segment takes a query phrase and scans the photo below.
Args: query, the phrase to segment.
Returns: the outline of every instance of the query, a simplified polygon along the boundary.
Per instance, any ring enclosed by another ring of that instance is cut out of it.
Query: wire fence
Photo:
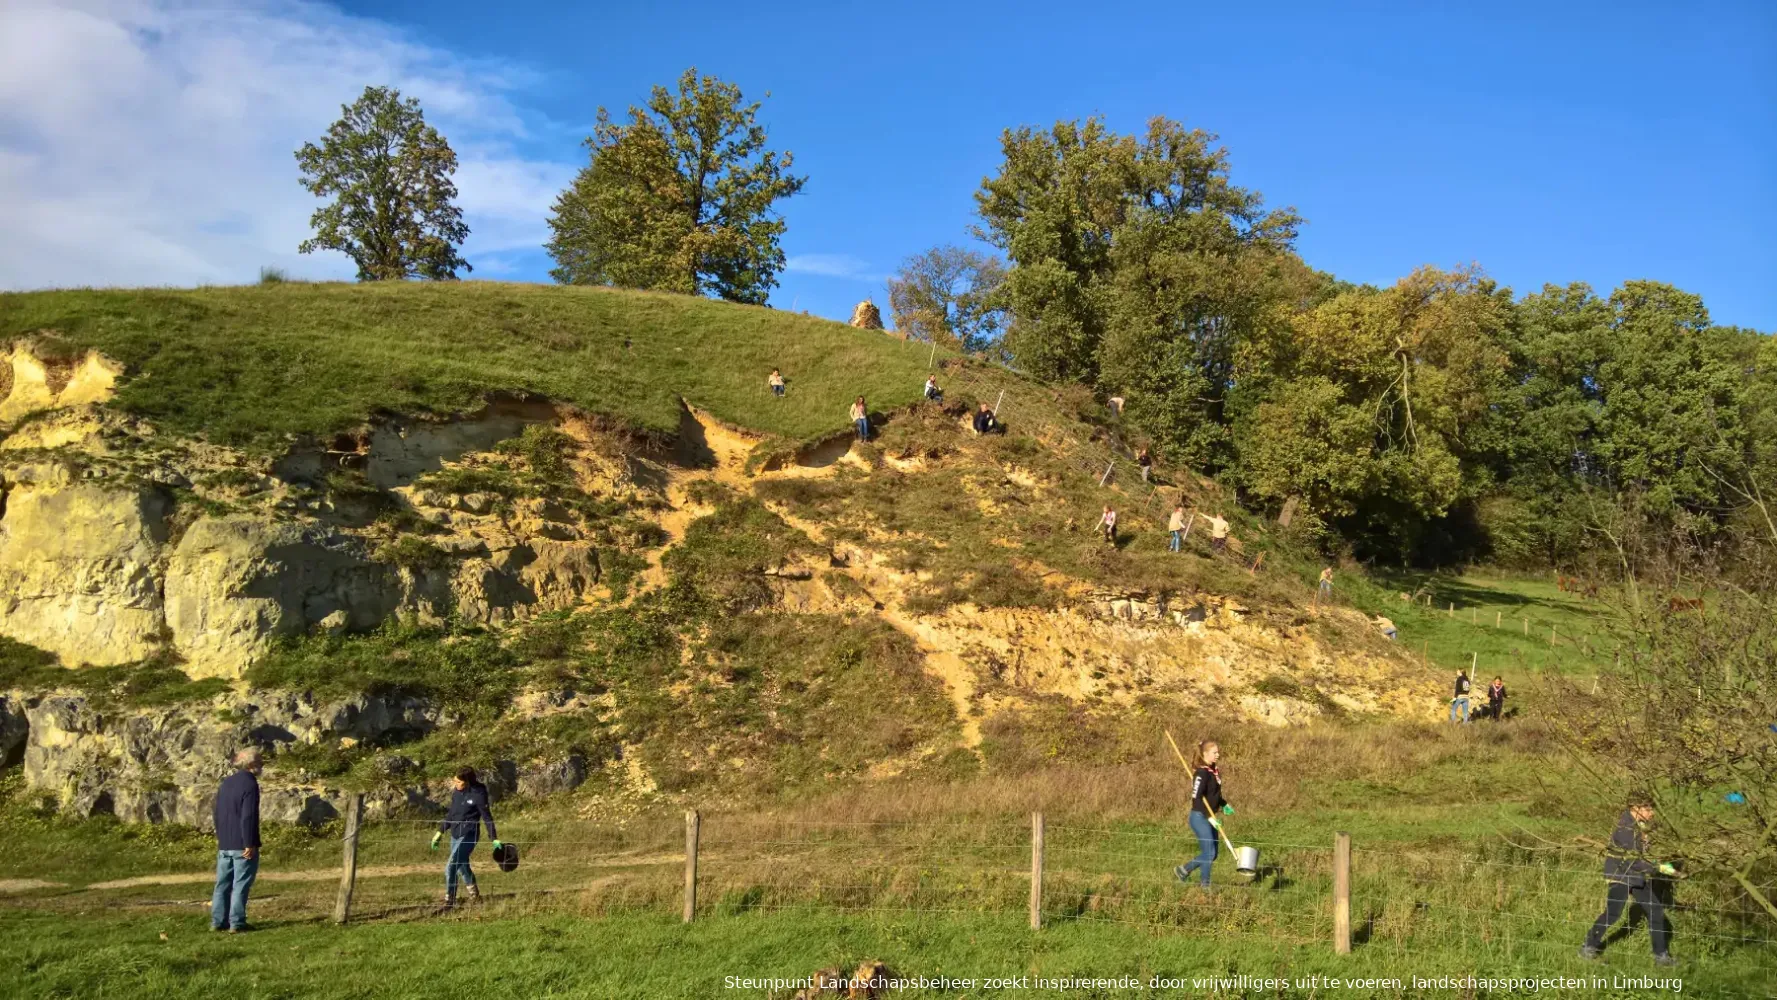
[[[502,841],[520,852],[516,870],[500,872],[483,845],[470,859],[481,908],[490,915],[521,919],[529,914],[680,912],[690,921],[786,912],[1005,918],[1023,912],[1033,928],[1109,924],[1200,939],[1263,942],[1276,949],[1330,948],[1384,956],[1430,955],[1445,966],[1482,960],[1508,967],[1587,968],[1575,954],[1603,906],[1602,860],[1598,852],[1562,844],[1531,850],[1490,843],[1465,851],[1412,845],[1349,848],[1290,839],[1241,841],[1257,858],[1244,872],[1219,848],[1208,892],[1175,872],[1201,850],[1189,831],[1011,819],[948,823],[786,820],[750,814],[690,814],[684,826],[661,817],[624,825],[521,818],[501,825]],[[401,818],[363,826],[342,838],[342,866],[282,873],[268,860],[252,903],[279,918],[373,920],[454,919],[443,912],[445,850],[430,847],[438,820]],[[1660,883],[1676,952],[1695,960],[1777,968],[1773,922],[1748,897],[1680,879]],[[191,873],[133,886],[117,881],[119,906],[202,906],[209,887],[206,875]],[[1639,917],[1631,915],[1608,942],[1620,951],[1647,949]],[[90,907],[95,886],[74,894],[69,906]],[[470,905],[466,886],[456,902]]]

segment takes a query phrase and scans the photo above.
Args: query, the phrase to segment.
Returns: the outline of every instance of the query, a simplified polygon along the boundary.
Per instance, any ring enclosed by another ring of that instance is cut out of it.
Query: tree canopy
[[[888,282],[895,329],[915,338],[971,352],[984,350],[998,340],[1005,315],[999,296],[1005,273],[1003,263],[992,255],[952,245],[936,247],[906,259],[897,274]]]
[[[470,232],[455,201],[457,190],[451,179],[457,165],[456,156],[444,137],[426,123],[417,98],[404,98],[393,88],[371,86],[348,107],[317,144],[305,143],[296,153],[303,187],[318,197],[334,199],[314,213],[309,222],[315,234],[298,247],[303,254],[319,249],[340,250],[356,262],[359,280],[456,279],[458,270],[473,270],[457,251]]]
[[[619,123],[601,106],[594,135],[586,140],[591,160],[555,201],[549,221],[552,235],[546,246],[557,265],[550,273],[557,281],[570,284],[597,284],[711,295],[737,302],[764,304],[786,262],[780,243],[786,225],[774,209],[775,203],[800,191],[806,179],[791,174],[792,154],[766,149],[767,131],[756,121],[760,102],[745,103],[739,87],[690,69],[680,77],[676,93],[656,85],[645,107],[630,107],[627,120]]]

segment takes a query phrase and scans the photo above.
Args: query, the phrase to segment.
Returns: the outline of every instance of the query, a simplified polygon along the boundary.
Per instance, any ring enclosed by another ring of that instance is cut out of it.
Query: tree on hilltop
[[[426,123],[418,101],[388,87],[367,87],[356,103],[342,107],[342,117],[329,128],[319,144],[306,143],[294,154],[302,172],[301,185],[319,198],[335,198],[310,217],[314,236],[299,245],[302,254],[325,248],[344,252],[358,265],[358,280],[455,279],[457,269],[473,270],[456,250],[470,233],[454,200],[458,192],[451,179],[458,161],[447,140]]]
[[[895,328],[909,336],[969,351],[983,350],[998,339],[1005,315],[997,296],[1005,273],[1003,263],[992,255],[949,245],[933,248],[905,259],[899,272],[888,281]]]
[[[586,140],[591,160],[556,200],[549,223],[553,234],[546,247],[558,265],[550,272],[557,281],[714,295],[732,301],[763,304],[786,262],[780,243],[786,224],[772,209],[777,200],[797,194],[807,179],[789,174],[793,154],[765,149],[766,131],[756,120],[760,102],[744,103],[739,87],[710,76],[699,77],[694,67],[682,74],[675,93],[656,85],[646,107],[630,107],[627,122],[618,123],[601,106],[594,135]]]

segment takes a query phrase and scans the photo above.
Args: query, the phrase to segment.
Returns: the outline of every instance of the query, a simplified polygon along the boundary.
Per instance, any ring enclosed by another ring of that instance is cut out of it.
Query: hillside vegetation
[[[448,414],[475,411],[494,393],[527,394],[570,405],[663,436],[677,431],[681,397],[725,421],[797,441],[845,426],[850,401],[863,394],[874,407],[901,405],[917,398],[926,368],[926,349],[823,319],[678,295],[591,288],[472,282],[456,284],[382,282],[361,284],[292,283],[192,289],[74,290],[0,294],[0,343],[28,337],[51,353],[96,350],[124,364],[129,374],[113,404],[172,432],[265,451],[287,447],[292,437],[325,435],[355,428],[377,413]],[[771,396],[765,380],[774,366],[790,381],[782,400]]]

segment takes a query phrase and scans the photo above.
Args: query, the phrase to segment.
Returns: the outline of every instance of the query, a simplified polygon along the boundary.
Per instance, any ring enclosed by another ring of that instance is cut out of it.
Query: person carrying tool
[[[972,419],[972,427],[976,434],[985,435],[994,431],[997,426],[997,416],[987,403],[983,402],[979,406],[978,410]]]
[[[1453,723],[1458,721],[1458,714],[1460,709],[1460,723],[1469,723],[1469,715],[1471,682],[1466,673],[1466,669],[1459,669],[1454,684],[1454,692],[1450,704],[1450,719]]]
[[[1656,810],[1648,796],[1636,796],[1620,816],[1608,848],[1603,871],[1608,884],[1606,907],[1589,931],[1579,952],[1581,958],[1595,960],[1601,957],[1605,933],[1621,916],[1631,898],[1646,914],[1655,964],[1665,966],[1677,964],[1668,949],[1669,929],[1661,903],[1652,881],[1656,873],[1668,877],[1676,875],[1676,867],[1667,862],[1654,863],[1646,857],[1648,832]]]
[[[501,853],[502,843],[498,838],[490,808],[488,789],[479,780],[473,768],[465,766],[458,771],[453,779],[453,795],[446,817],[431,839],[430,846],[435,850],[446,833],[450,836],[445,872],[446,891],[442,909],[449,910],[454,908],[458,881],[464,882],[471,901],[479,901],[480,896],[475,877],[470,867],[469,858],[478,842],[479,826],[484,823],[496,854]]]
[[[1220,753],[1219,744],[1213,741],[1199,742],[1191,767],[1193,775],[1192,797],[1189,824],[1199,843],[1199,853],[1196,858],[1175,868],[1175,875],[1182,882],[1188,882],[1192,871],[1199,873],[1200,885],[1206,889],[1210,886],[1212,865],[1218,855],[1218,839],[1221,823],[1216,814],[1232,816],[1235,808],[1223,798],[1218,766]]]

